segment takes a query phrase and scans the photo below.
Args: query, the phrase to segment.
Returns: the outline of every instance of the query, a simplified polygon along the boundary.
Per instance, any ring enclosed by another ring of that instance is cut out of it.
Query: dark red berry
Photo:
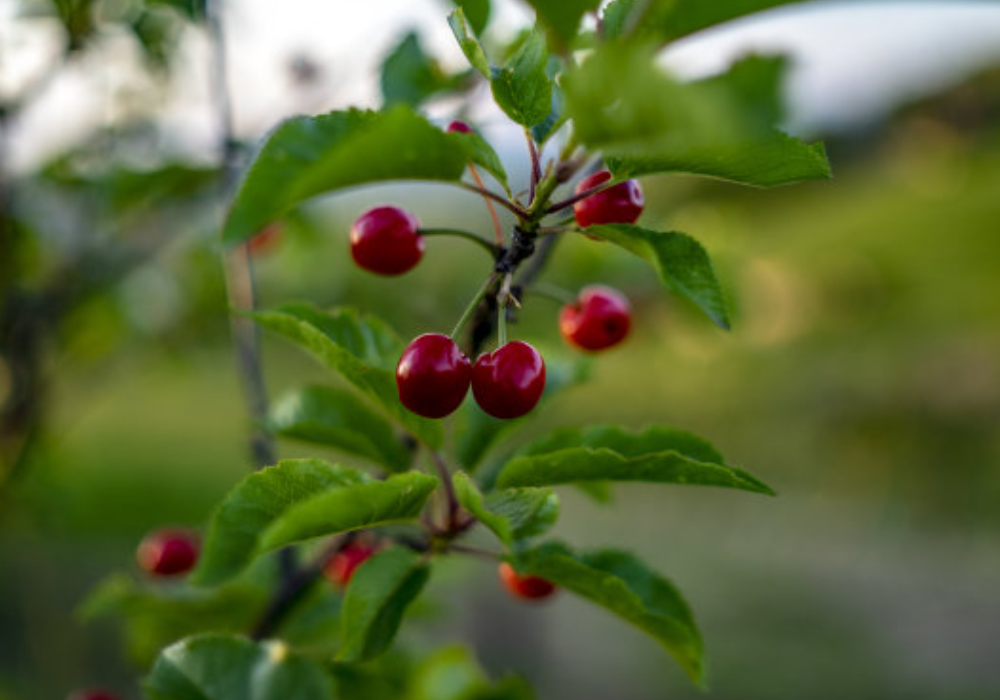
[[[185,573],[192,569],[197,561],[200,548],[198,538],[188,530],[165,528],[150,533],[141,542],[137,551],[137,561],[141,569],[154,576],[172,576]]]
[[[520,341],[513,341],[502,346],[493,352],[481,355],[472,368],[472,390],[477,403],[488,414],[497,418],[507,419],[519,417],[529,412],[536,405],[544,390],[546,373],[543,358],[531,345]]]
[[[460,350],[452,339],[442,334],[424,334],[413,340],[404,351],[397,366],[396,377],[400,400],[406,408],[419,415],[430,418],[441,418],[453,412],[462,402],[469,388],[472,370],[470,361]]]
[[[119,697],[107,691],[99,689],[87,689],[73,692],[68,698],[68,700],[119,700]]]
[[[399,275],[413,268],[421,260],[425,245],[424,239],[418,232],[419,222],[413,215],[395,206],[381,206],[367,211],[356,219],[350,231],[351,254],[354,260],[360,267],[375,273],[385,275]]]
[[[559,322],[560,332],[567,342],[585,350],[595,351],[610,347],[622,341],[628,334],[630,327],[630,306],[627,298],[615,289],[603,286],[588,286],[581,291],[576,302],[564,306],[560,314]]]
[[[473,129],[465,122],[459,120],[455,120],[450,123],[446,129],[448,133],[453,133],[457,132],[462,133],[473,133]]]
[[[596,224],[625,223],[634,223],[642,213],[644,206],[643,193],[637,181],[627,180],[590,196],[575,203],[573,207],[576,220],[579,225],[584,227]],[[611,179],[611,173],[607,171],[600,171],[589,176],[581,181],[576,188],[576,194],[580,194]]]
[[[506,589],[515,597],[531,600],[538,600],[546,598],[552,595],[556,589],[555,585],[543,578],[537,576],[521,575],[507,562],[502,562],[499,566],[499,576]]]
[[[342,588],[348,584],[356,569],[376,552],[377,548],[368,542],[358,541],[351,541],[346,544],[330,558],[324,568],[324,573],[329,580]]]

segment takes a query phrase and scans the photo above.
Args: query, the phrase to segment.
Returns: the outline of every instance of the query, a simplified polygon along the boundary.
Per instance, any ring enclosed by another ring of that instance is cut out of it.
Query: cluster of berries
[[[196,535],[189,530],[177,528],[164,528],[149,533],[141,542],[137,550],[137,563],[144,572],[155,577],[175,577],[187,573],[196,565],[200,551],[200,544]],[[334,585],[341,588],[346,587],[358,567],[379,550],[378,543],[362,536],[345,542],[327,561],[324,568],[324,575]],[[520,575],[506,561],[499,566],[500,579],[511,594],[524,599],[538,599],[548,597],[556,588],[550,583],[537,577]],[[73,700],[101,700],[114,697],[98,691],[73,695]]]
[[[411,411],[427,418],[443,418],[458,408],[470,388],[477,403],[488,415],[503,419],[517,418],[531,411],[543,393],[545,382],[545,364],[537,349],[523,341],[508,342],[492,352],[482,354],[473,364],[449,335],[430,333],[417,337],[406,347],[397,365],[396,376],[400,400]],[[396,206],[380,206],[367,211],[357,218],[350,230],[350,247],[353,260],[363,269],[382,275],[399,275],[412,269],[424,255],[424,241],[417,218]],[[605,286],[591,286],[583,289],[574,302],[562,308],[559,321],[560,332],[568,343],[583,350],[596,351],[611,347],[624,339],[630,329],[630,305],[620,292]],[[574,203],[574,216],[581,227],[604,223],[633,223],[643,209],[643,196],[637,182],[630,180],[599,191]],[[577,189],[577,195],[596,188],[611,178],[610,172],[602,171],[582,180]]]

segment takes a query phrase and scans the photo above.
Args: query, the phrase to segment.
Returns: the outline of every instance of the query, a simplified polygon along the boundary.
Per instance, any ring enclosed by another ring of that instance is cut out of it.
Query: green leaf
[[[615,426],[585,429],[561,429],[531,444],[519,455],[505,465],[497,480],[498,488],[542,486],[591,481],[636,481],[728,487],[771,495],[775,493],[768,486],[745,470],[726,465],[718,452],[703,440],[683,431],[656,427],[637,433],[629,433]]]
[[[453,82],[442,71],[438,64],[423,51],[418,35],[414,32],[409,32],[383,61],[381,68],[380,86],[385,107],[401,103],[416,107],[435,93],[449,88]]]
[[[184,637],[203,631],[235,632],[247,629],[256,619],[266,602],[269,592],[243,582],[208,590],[185,586],[157,586],[140,583],[125,574],[114,574],[95,587],[77,609],[78,614],[85,623],[100,618],[115,618],[122,624],[130,658],[143,667],[150,666],[162,648]]]
[[[312,498],[295,504],[270,524],[259,536],[258,551],[266,552],[308,539],[417,518],[422,511],[428,499],[439,483],[437,478],[418,472],[392,475],[387,480],[364,483],[321,493]]]
[[[458,471],[453,476],[456,495],[460,504],[495,534],[508,549],[513,548],[516,541],[539,535],[550,529],[559,516],[559,500],[557,495],[549,489],[535,488],[512,488],[492,493],[485,497],[471,479],[464,472]]]
[[[415,670],[406,700],[533,700],[534,696],[530,689],[521,679],[512,676],[502,679],[492,687],[488,678],[469,650],[463,647],[453,646],[438,650],[423,660]]]
[[[572,43],[576,35],[582,18],[587,12],[596,10],[600,4],[600,0],[526,0],[536,10],[539,21],[543,23],[552,39],[560,50],[564,49]]]
[[[363,457],[396,472],[407,470],[412,462],[412,453],[398,438],[391,424],[374,412],[354,394],[337,388],[311,385],[286,395],[273,406],[268,419],[268,428],[281,436],[334,447],[342,451]]]
[[[453,136],[460,140],[465,148],[469,158],[473,163],[480,166],[493,176],[502,187],[509,193],[508,177],[504,167],[498,155],[489,143],[476,132],[466,133],[454,131]]]
[[[485,29],[489,21],[491,6],[490,0],[452,0],[453,4],[462,10],[472,29],[476,34],[481,34]]]
[[[481,45],[471,31],[463,8],[459,7],[448,15],[448,22],[458,42],[460,47],[472,66],[486,78],[491,79],[491,68],[490,63]]]
[[[624,179],[646,174],[668,172],[682,172],[709,176],[749,185],[765,187],[787,184],[801,180],[827,178],[832,174],[822,143],[808,144],[778,131],[774,126],[783,116],[781,84],[787,64],[781,57],[750,56],[736,63],[725,73],[694,83],[700,88],[722,92],[735,104],[740,116],[745,134],[738,142],[699,147],[695,145],[665,148],[649,154],[608,159],[608,165],[616,177]]]
[[[310,351],[329,368],[339,374],[383,408],[387,414],[403,428],[434,449],[441,445],[442,429],[439,422],[421,417],[407,410],[399,400],[394,369],[403,350],[403,344],[389,327],[374,318],[350,309],[321,310],[308,304],[288,304],[273,310],[254,313],[251,317],[264,327],[279,333]]]
[[[831,176],[822,144],[808,144],[774,129],[774,119],[780,111],[779,81],[782,64],[778,60],[757,58],[742,61],[723,75],[683,85],[666,74],[654,63],[654,54],[643,47],[613,46],[599,48],[581,67],[569,72],[563,80],[569,115],[574,119],[575,133],[582,142],[603,152],[615,177],[621,179],[659,172],[680,172],[714,177],[748,185],[766,187]]]
[[[547,117],[540,123],[532,127],[531,131],[533,139],[540,145],[544,144],[566,122],[568,117],[565,112],[563,94],[561,89],[557,83],[553,83],[551,109]]]
[[[373,658],[388,649],[398,630],[406,609],[419,594],[429,577],[429,567],[420,555],[406,548],[394,547],[378,553],[362,564],[353,575],[346,591],[341,616],[341,645],[336,658],[341,661],[359,661]]]
[[[695,684],[704,687],[706,682],[702,640],[690,609],[675,586],[668,580],[653,571],[631,554],[614,550],[603,550],[577,556],[562,544],[548,543],[519,556],[516,563],[520,571],[544,578],[608,610],[651,635],[674,657]]]
[[[332,684],[321,668],[310,660],[291,651],[280,641],[253,642],[241,637],[213,634],[207,634],[186,639],[163,650],[143,684],[146,693],[154,700],[290,700],[330,700],[333,696]]]
[[[567,69],[561,83],[565,98],[566,111],[574,124],[574,132],[581,143],[615,156],[636,156],[671,148],[714,145],[735,142],[740,134],[740,115],[731,110],[731,103],[721,91],[696,84],[683,84],[665,72],[656,62],[656,54],[648,45],[601,45],[578,66]]]
[[[501,68],[493,67],[490,72],[492,93],[499,107],[515,122],[527,127],[531,127],[546,120],[552,108],[552,82],[547,73],[548,55],[544,38],[537,30],[528,33],[506,65]]]
[[[466,157],[459,144],[406,106],[399,105],[385,112],[345,111],[310,117],[296,117],[283,122],[268,138],[246,172],[228,214],[223,231],[223,241],[232,244],[246,240],[297,205],[314,196],[361,184],[394,180],[458,181],[465,168]]]
[[[676,232],[660,232],[628,224],[591,225],[585,229],[587,234],[610,242],[638,256],[652,265],[666,288],[685,297],[702,309],[711,320],[724,329],[730,329],[726,301],[707,253],[697,241],[684,233]]]
[[[556,523],[560,512],[560,502],[557,494],[548,488],[511,488],[494,491],[486,496],[485,506],[492,512],[504,518],[509,523],[513,540],[522,540],[544,534]]]
[[[606,8],[603,25],[605,36],[612,38],[620,36],[624,28],[630,23],[634,26],[636,36],[653,37],[662,44],[737,18],[780,6],[794,4],[804,0],[714,0],[710,3],[703,0],[654,0],[649,3],[640,3],[636,0],[616,0]],[[630,16],[636,6],[642,8],[643,16],[633,21]]]
[[[283,461],[247,476],[228,493],[213,515],[197,566],[191,576],[191,582],[200,585],[215,585],[233,577],[245,568],[253,558],[262,552],[260,541],[262,533],[283,514],[297,504],[311,499],[326,492],[367,483],[372,479],[358,470],[330,464],[321,460],[298,459]]]
[[[736,146],[697,149],[688,148],[670,152],[669,148],[647,157],[608,158],[608,165],[616,179],[626,179],[648,174],[674,172],[702,175],[754,186],[767,187],[788,184],[804,180],[829,178],[832,173],[823,143],[808,144],[775,130],[771,135]]]

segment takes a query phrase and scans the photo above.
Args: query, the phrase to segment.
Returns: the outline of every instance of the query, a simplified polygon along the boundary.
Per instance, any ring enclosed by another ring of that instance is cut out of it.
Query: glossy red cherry
[[[520,341],[513,341],[502,346],[493,352],[481,355],[472,368],[472,390],[477,403],[489,415],[503,419],[515,418],[526,414],[536,405],[544,390],[546,373],[543,358],[531,345]]]
[[[356,219],[350,231],[351,254],[357,264],[368,271],[387,276],[403,274],[413,268],[421,259],[425,246],[424,238],[418,233],[419,222],[414,216],[400,208],[392,206],[380,206],[367,211]]]
[[[560,313],[559,324],[561,334],[566,341],[584,350],[596,351],[610,347],[622,341],[628,334],[631,322],[629,301],[625,296],[616,290],[606,286],[588,286],[581,291],[576,302],[564,306]]]
[[[634,180],[627,180],[590,196],[575,203],[573,208],[576,221],[582,227],[598,224],[623,223],[634,223],[642,213],[644,206],[644,197],[638,182]],[[576,188],[576,194],[580,194],[611,179],[611,173],[607,171],[600,171],[589,176],[581,181]]]
[[[465,122],[458,120],[453,120],[447,127],[446,131],[449,133],[473,133],[473,129]]]
[[[502,562],[499,566],[498,572],[501,580],[506,589],[515,597],[531,600],[539,600],[551,596],[556,590],[556,586],[546,579],[537,576],[521,575],[507,562]]]
[[[453,412],[462,402],[469,388],[472,370],[470,361],[461,351],[452,339],[442,334],[424,334],[413,340],[404,351],[397,366],[396,375],[399,397],[404,406],[416,414],[430,418],[441,418]]]
[[[87,689],[73,692],[68,698],[67,700],[119,700],[119,697],[107,691],[99,689]]]
[[[347,585],[358,567],[376,552],[377,548],[368,542],[358,541],[351,541],[346,544],[329,559],[324,569],[325,576],[336,585],[343,587]]]
[[[165,528],[150,533],[141,542],[137,551],[137,562],[141,569],[154,576],[173,576],[186,573],[196,565],[200,549],[199,541],[190,531],[179,529]]]

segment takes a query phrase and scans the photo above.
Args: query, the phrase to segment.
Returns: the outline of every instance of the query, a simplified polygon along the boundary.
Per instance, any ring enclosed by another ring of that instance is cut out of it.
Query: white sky
[[[972,2],[959,0],[875,2],[818,0],[814,3],[766,13],[678,42],[664,58],[675,71],[691,77],[719,71],[733,58],[749,51],[784,52],[793,55],[795,68],[790,79],[791,126],[798,132],[840,127],[875,117],[905,96],[929,93],[960,74],[991,62],[1000,62],[1000,0]],[[446,3],[436,0],[281,0],[231,0],[228,18],[232,81],[239,132],[253,138],[289,114],[378,104],[377,68],[383,56],[408,28],[416,28],[428,49],[449,66],[460,67],[464,61],[445,21]],[[133,49],[123,38],[55,82],[22,120],[12,147],[16,164],[23,168],[85,136],[91,125],[113,119],[123,100],[149,100],[136,88],[140,75],[125,68]],[[184,149],[205,153],[214,142],[204,43],[198,35],[184,40],[184,59],[172,95],[163,102],[140,103],[150,116],[162,120]],[[53,52],[44,25],[13,20],[16,0],[0,0],[0,90],[10,91],[29,78]],[[308,55],[323,67],[325,80],[309,94],[292,89],[285,66],[296,55]],[[525,5],[510,0],[495,0],[495,26],[500,32],[522,26],[531,19]],[[505,128],[500,117],[492,117],[499,132]]]

